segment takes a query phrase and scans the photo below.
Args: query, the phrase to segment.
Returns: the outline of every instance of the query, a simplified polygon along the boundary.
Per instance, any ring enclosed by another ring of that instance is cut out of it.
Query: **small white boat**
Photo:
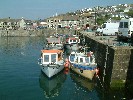
[[[68,39],[67,37],[65,44],[65,48],[68,49],[75,51],[79,49],[79,47],[80,39],[77,37],[69,37]]]
[[[55,49],[58,49],[63,50],[64,46],[62,42],[62,38],[60,37],[56,38],[58,37],[48,37],[50,38],[46,38],[47,42],[46,48],[47,47],[53,49],[51,48]]]
[[[96,62],[95,64],[95,59],[94,54],[91,53],[93,52],[86,53],[88,54],[82,53],[72,52],[69,57],[70,65],[71,63],[70,67],[73,71],[82,76],[91,80],[92,80],[96,72],[97,64]]]
[[[62,50],[50,49],[49,50],[43,49],[45,50],[41,50],[41,57],[39,61],[39,63],[41,66],[41,70],[50,78],[58,73],[62,70],[63,70],[64,66],[63,63],[64,65],[63,56],[63,51]]]

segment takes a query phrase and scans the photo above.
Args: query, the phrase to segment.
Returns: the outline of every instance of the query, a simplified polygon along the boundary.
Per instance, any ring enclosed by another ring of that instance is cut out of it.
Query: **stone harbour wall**
[[[98,65],[99,70],[100,68],[99,75],[100,79],[105,87],[112,87],[110,88],[117,87],[124,87],[127,82],[127,80],[133,80],[133,51],[133,47],[129,46],[110,46],[104,43],[103,43],[95,38],[95,36],[91,36],[83,34],[80,36],[81,40],[84,38],[86,43],[88,47],[89,46],[94,53],[96,58],[96,61]]]
[[[48,36],[52,34],[55,34],[56,32],[56,30],[54,29],[46,29],[32,30],[26,30],[20,29],[18,30],[0,30],[0,37],[7,36]],[[57,33],[64,34],[76,33],[75,32],[75,30],[65,29],[59,29],[58,28]]]

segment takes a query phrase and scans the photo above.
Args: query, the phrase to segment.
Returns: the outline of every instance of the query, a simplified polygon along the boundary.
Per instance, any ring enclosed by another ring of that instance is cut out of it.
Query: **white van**
[[[104,23],[102,27],[102,31],[103,35],[116,35],[118,32],[119,22],[106,22],[108,23]]]
[[[120,20],[120,22],[118,30],[118,36],[120,36],[126,38],[131,38],[131,34],[133,34],[133,18],[124,18]]]

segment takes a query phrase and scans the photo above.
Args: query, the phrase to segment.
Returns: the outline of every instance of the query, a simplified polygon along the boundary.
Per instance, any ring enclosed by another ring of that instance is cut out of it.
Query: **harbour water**
[[[52,100],[115,100],[120,100],[125,97],[124,93],[122,92],[117,92],[109,94],[104,91],[97,86],[97,83],[93,82],[78,76],[73,72],[70,69],[68,72],[64,71],[64,70],[57,75],[50,79],[49,79],[42,73],[39,65],[38,64],[38,59],[40,56],[40,51],[43,47],[45,43],[45,39],[44,38],[36,37],[1,37],[0,40],[0,100]]]

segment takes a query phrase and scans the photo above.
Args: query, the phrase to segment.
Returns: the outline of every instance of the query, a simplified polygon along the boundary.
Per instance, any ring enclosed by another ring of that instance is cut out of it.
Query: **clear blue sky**
[[[97,6],[117,5],[120,4],[133,4],[133,0],[0,0],[0,18],[5,18],[9,17],[14,18],[19,18],[24,17],[26,19],[42,19],[55,15],[56,13],[59,14],[68,12],[72,12],[78,10],[86,8],[91,8]]]

